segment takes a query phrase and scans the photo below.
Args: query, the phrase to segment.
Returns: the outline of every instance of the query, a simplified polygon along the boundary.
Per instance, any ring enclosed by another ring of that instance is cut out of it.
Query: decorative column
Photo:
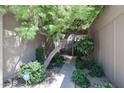
[[[0,13],[0,88],[4,87],[3,86],[3,26],[2,21],[3,23],[2,16]]]

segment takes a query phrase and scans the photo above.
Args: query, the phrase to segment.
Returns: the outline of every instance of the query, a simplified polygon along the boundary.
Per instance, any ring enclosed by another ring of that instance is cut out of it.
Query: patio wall
[[[124,87],[124,40],[123,42],[124,38],[124,6],[105,6],[105,7],[101,13],[100,13],[95,21],[91,27],[89,31],[91,36],[95,41],[96,47],[95,52],[95,56],[99,64],[103,66],[106,76],[118,87]]]
[[[2,15],[0,13],[0,88],[3,87],[3,63],[2,65],[3,59],[3,54],[2,53],[3,49],[2,51],[3,47],[2,45],[3,43],[3,37],[2,36],[3,32],[2,27],[3,29],[2,22]]]
[[[17,26],[21,23],[19,22],[17,22],[14,14],[10,13],[8,13],[3,16],[3,46],[4,44],[3,51],[3,77],[4,81],[8,79],[13,77],[15,72],[15,69],[14,69],[17,63],[19,62],[19,64],[18,64],[16,69],[18,69],[18,68],[21,64],[26,63],[30,61],[35,59],[35,49],[40,46],[43,45],[44,45],[44,43],[40,41],[44,41],[46,39],[43,36],[39,35],[37,35],[35,39],[30,41],[26,41],[22,40],[18,35],[17,36],[14,30],[16,26]]]

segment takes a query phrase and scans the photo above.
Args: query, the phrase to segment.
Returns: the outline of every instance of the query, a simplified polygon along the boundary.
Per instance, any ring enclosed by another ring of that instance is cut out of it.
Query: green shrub
[[[57,67],[61,66],[64,62],[62,61],[64,61],[64,57],[59,53],[57,53],[53,58],[50,63],[48,67],[49,68]]]
[[[79,85],[81,87],[85,88],[90,86],[90,83],[86,76],[86,74],[81,71],[82,70],[77,69],[75,70],[74,71],[72,75],[72,79],[74,83],[75,81],[75,84]]]
[[[27,72],[29,73],[30,78],[27,82],[29,86],[30,85],[36,84],[44,80],[46,76],[45,70],[43,66],[44,65],[42,65],[37,61],[33,61],[35,62],[30,62],[26,64],[22,65],[19,71],[19,76],[22,80],[23,79],[24,73]]]
[[[45,58],[44,55],[44,51],[43,47],[38,47],[40,48],[36,48],[36,60],[42,64],[43,64]]]
[[[81,41],[77,41],[76,46],[77,51],[81,53],[82,55],[87,56],[91,54],[94,50],[94,41],[92,39],[86,38],[84,39],[79,40]]]
[[[99,84],[98,84],[94,87],[99,88],[113,88],[113,85],[111,83],[107,82]]]
[[[82,59],[80,58],[82,57],[78,57],[77,56],[75,65],[76,69],[82,69],[86,68],[86,60]]]
[[[91,70],[93,66],[96,66],[97,64],[95,59],[93,59],[88,61],[87,61],[86,65],[87,69]]]
[[[82,69],[86,68],[90,70],[91,68],[97,64],[95,61],[96,60],[89,60],[80,58],[82,57],[78,57],[77,56],[75,65],[76,69]]]
[[[99,77],[105,76],[104,75],[104,73],[102,68],[97,64],[96,64],[92,66],[90,71],[89,73],[92,77],[96,77],[94,76]]]

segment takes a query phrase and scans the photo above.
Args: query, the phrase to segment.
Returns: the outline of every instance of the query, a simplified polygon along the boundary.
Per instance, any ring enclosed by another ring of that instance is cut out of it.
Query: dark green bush
[[[76,69],[82,69],[86,68],[86,60],[82,59],[80,58],[82,57],[78,57],[77,56],[75,65]]]
[[[62,61],[64,61],[64,57],[59,53],[57,53],[53,58],[50,63],[48,67],[49,68],[57,67],[61,66],[64,62]]]
[[[36,60],[42,64],[43,64],[45,58],[44,53],[44,48],[42,47],[38,47],[40,48],[36,48]]]
[[[99,84],[98,84],[94,87],[99,88],[113,88],[113,85],[111,83],[107,82]]]
[[[96,66],[97,64],[95,59],[93,59],[88,61],[87,61],[86,65],[87,69],[91,70],[93,66]]]
[[[90,83],[86,76],[86,74],[81,71],[82,70],[77,69],[75,70],[74,71],[72,75],[72,79],[74,83],[75,81],[75,84],[79,85],[81,87],[85,88],[90,86]]]
[[[96,64],[92,66],[90,71],[89,73],[92,77],[96,77],[94,76],[99,77],[105,76],[104,75],[104,73],[102,68],[100,68],[102,67],[97,64]]]
[[[91,54],[94,50],[94,41],[92,39],[86,38],[85,39],[81,39],[79,42],[78,40],[75,46],[78,52],[80,52],[83,56],[87,56]]]
[[[30,62],[26,64],[22,65],[19,71],[19,76],[22,80],[23,79],[24,73],[27,72],[29,73],[30,78],[27,82],[29,86],[30,85],[36,84],[44,80],[46,76],[45,70],[43,66],[44,65],[42,65],[37,61],[33,61],[35,62]]]
[[[75,65],[76,69],[85,69],[86,68],[90,70],[93,66],[97,64],[95,61],[96,60],[89,60],[80,58],[82,57],[78,57],[77,56]]]

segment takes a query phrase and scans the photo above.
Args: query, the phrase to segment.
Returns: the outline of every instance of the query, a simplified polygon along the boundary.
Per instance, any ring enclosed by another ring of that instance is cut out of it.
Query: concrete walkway
[[[73,61],[74,61],[73,57],[66,57],[67,59],[66,58],[65,63],[59,72],[60,73],[53,73],[52,75],[52,79],[51,77],[47,80],[39,85],[37,85],[37,87],[42,88],[75,88],[75,84],[73,82],[71,78],[72,78],[72,74],[75,68],[75,65]],[[51,81],[53,82],[50,82]]]
[[[75,88],[75,84],[73,82],[71,78],[72,78],[72,74],[75,68],[74,62],[71,62],[74,60],[72,58],[68,58],[70,59],[66,60],[65,64],[64,64],[59,73],[52,73],[52,76],[48,78],[43,82],[40,84],[33,87],[34,88]]]
[[[71,78],[72,76],[73,70],[74,72],[75,67],[73,63],[68,63],[70,64],[67,63],[65,64],[64,65],[61,70],[60,73],[64,75],[65,76],[61,85],[60,88],[75,88],[75,84],[73,82]]]

